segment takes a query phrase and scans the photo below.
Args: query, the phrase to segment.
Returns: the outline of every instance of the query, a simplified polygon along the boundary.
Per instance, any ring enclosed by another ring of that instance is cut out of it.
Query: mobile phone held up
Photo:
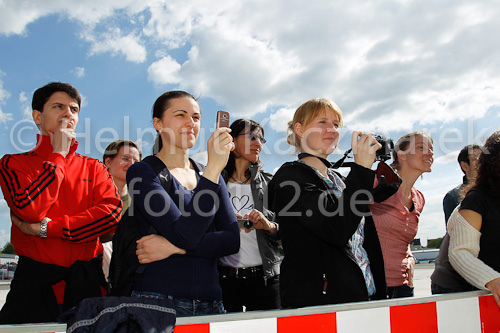
[[[237,219],[239,228],[244,229],[255,229],[254,224],[254,223],[247,219],[241,219],[239,218]]]
[[[217,128],[225,127],[229,127],[230,125],[230,119],[229,112],[225,111],[218,111],[217,114],[217,119],[216,124]]]

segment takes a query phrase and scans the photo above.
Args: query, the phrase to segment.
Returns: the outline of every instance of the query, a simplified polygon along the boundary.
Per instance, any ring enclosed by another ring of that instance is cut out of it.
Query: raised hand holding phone
[[[231,126],[230,125],[230,117],[229,112],[225,111],[218,111],[217,113],[216,128],[227,127]]]
[[[208,179],[216,183],[217,184],[220,173],[226,165],[229,157],[229,153],[234,149],[233,137],[229,134],[231,130],[229,127],[229,112],[225,111],[217,111],[217,128],[209,139],[207,144],[208,160],[207,167],[204,172],[204,176]]]

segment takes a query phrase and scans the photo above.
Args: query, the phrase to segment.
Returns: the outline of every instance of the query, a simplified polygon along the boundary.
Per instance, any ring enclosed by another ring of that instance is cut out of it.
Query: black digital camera
[[[382,135],[376,135],[374,136],[378,143],[382,145],[382,148],[376,151],[376,154],[375,161],[380,161],[384,162],[387,160],[391,159],[391,153],[394,149],[394,145],[393,140]]]

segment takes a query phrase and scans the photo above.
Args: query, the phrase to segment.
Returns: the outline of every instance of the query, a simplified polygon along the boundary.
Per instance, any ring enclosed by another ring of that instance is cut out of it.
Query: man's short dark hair
[[[32,109],[37,111],[43,112],[43,108],[45,104],[49,99],[55,92],[64,92],[77,101],[79,108],[81,107],[81,97],[77,89],[71,85],[67,83],[57,82],[52,82],[36,90],[33,95],[32,104]]]
[[[107,157],[108,159],[108,157],[112,159],[116,157],[121,147],[126,146],[132,147],[137,149],[139,153],[139,157],[142,161],[142,152],[141,150],[135,142],[130,140],[118,140],[109,144],[105,151],[103,155],[103,162],[105,165],[106,161],[105,161]]]
[[[475,144],[472,144],[465,146],[460,152],[457,159],[459,164],[461,163],[459,162],[464,162],[470,165],[470,160],[469,156],[475,152],[473,151],[477,149],[481,149],[481,147],[479,145]],[[465,175],[465,171],[461,168],[461,169],[464,173]]]

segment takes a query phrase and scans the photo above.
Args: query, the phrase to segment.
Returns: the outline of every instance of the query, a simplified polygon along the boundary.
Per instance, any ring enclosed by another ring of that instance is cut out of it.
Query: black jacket
[[[346,186],[339,200],[331,193],[329,185],[310,167],[300,162],[287,162],[279,169],[268,187],[269,208],[276,213],[276,220],[280,226],[280,236],[285,254],[281,267],[280,286],[281,302],[283,307],[298,307],[359,301],[365,301],[369,299],[364,277],[348,245],[349,240],[357,229],[363,215],[365,215],[365,236],[363,245],[368,255],[377,293],[371,299],[386,299],[386,285],[382,253],[375,227],[368,208],[368,199],[374,183],[375,171],[354,164],[347,178],[343,179]]]

